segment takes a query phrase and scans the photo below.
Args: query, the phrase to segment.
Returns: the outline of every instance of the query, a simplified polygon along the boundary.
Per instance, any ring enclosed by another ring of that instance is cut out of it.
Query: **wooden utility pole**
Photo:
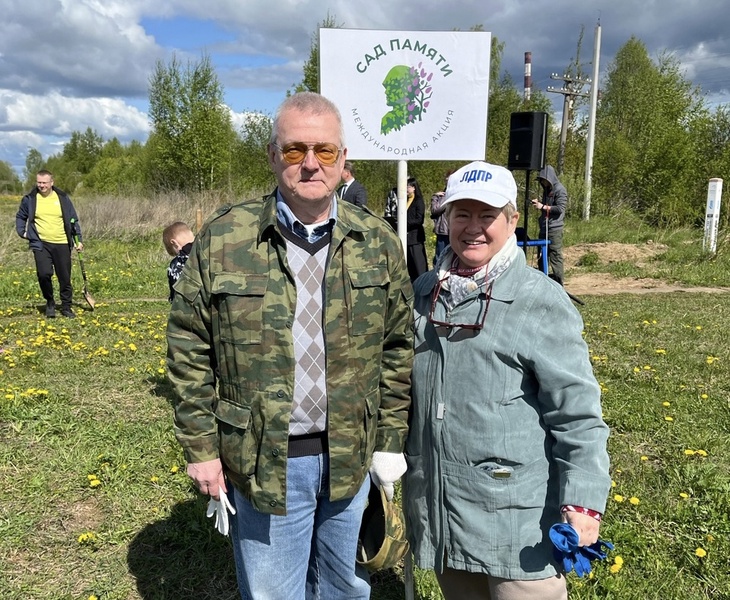
[[[560,88],[549,86],[547,92],[560,93],[564,95],[564,104],[562,114],[561,134],[557,167],[556,170],[558,175],[562,174],[568,125],[576,97],[589,97],[588,93],[582,91],[583,85],[590,83],[591,79],[584,79],[567,75],[560,76],[556,73],[552,73],[550,77],[555,80],[561,80],[565,84]]]

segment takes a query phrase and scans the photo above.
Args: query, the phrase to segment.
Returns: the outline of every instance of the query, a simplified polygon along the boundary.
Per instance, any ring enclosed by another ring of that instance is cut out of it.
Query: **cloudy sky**
[[[533,85],[542,90],[561,83],[550,79],[550,72],[562,72],[575,56],[581,27],[585,27],[581,59],[588,64],[592,60],[595,26],[601,20],[601,74],[610,64],[616,52],[633,35],[643,41],[653,59],[664,51],[673,52],[683,66],[688,79],[701,87],[711,105],[730,102],[730,33],[727,26],[727,0],[582,0],[417,0],[86,0],[0,0],[0,159],[9,163],[21,174],[29,148],[37,148],[44,157],[60,151],[72,132],[94,128],[104,139],[145,140],[149,130],[147,111],[147,85],[157,60],[168,61],[174,52],[182,61],[197,61],[204,51],[210,55],[226,91],[226,101],[238,121],[247,110],[272,113],[289,88],[302,79],[302,64],[308,57],[312,36],[328,12],[337,22],[347,28],[406,30],[466,30],[479,23],[505,44],[503,66],[522,89],[525,51],[532,52]],[[558,110],[563,96],[551,94]]]

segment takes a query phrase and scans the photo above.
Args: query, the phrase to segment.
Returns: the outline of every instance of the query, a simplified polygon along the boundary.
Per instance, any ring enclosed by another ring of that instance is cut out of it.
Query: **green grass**
[[[92,313],[82,304],[79,266],[74,266],[78,319],[43,319],[32,261],[22,241],[10,235],[0,248],[0,463],[0,599],[109,600],[192,598],[230,600],[238,597],[230,545],[205,517],[205,501],[194,491],[186,475],[182,454],[171,432],[170,391],[164,375],[167,258],[156,233],[129,241],[87,239],[85,256],[97,309]],[[569,578],[572,599],[730,599],[730,447],[730,374],[726,339],[730,318],[727,295],[681,294],[588,296],[580,309],[596,375],[603,388],[604,416],[611,429],[612,490],[601,535],[617,544],[608,562],[596,566],[592,579]],[[715,260],[703,261],[687,241],[702,235],[692,231],[643,234],[622,241],[641,244],[650,239],[669,245],[664,257],[649,266],[653,273],[681,273],[688,261],[694,274],[684,274],[682,281],[702,285],[727,285],[728,271],[722,246]],[[374,600],[403,598],[403,571],[398,569],[374,576]],[[570,242],[611,240],[609,227],[597,222],[594,231],[569,223]],[[441,598],[432,573],[416,571],[416,597],[421,600]],[[0,206],[6,232],[12,228],[8,216]],[[611,567],[620,555],[622,568]]]

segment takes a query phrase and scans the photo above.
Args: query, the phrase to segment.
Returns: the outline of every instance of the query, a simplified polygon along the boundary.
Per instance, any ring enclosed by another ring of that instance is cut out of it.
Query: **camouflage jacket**
[[[276,194],[219,211],[202,227],[176,288],[168,324],[168,375],[174,391],[174,430],[189,462],[202,462],[220,457],[227,475],[260,512],[285,515],[288,432],[293,397],[295,360],[292,331],[297,291],[287,263],[285,242],[276,224]],[[403,452],[410,402],[410,376],[413,353],[412,311],[413,295],[400,242],[383,219],[341,201],[331,243],[324,286],[323,319],[327,374],[330,499],[336,500],[353,496],[363,483],[374,451]]]

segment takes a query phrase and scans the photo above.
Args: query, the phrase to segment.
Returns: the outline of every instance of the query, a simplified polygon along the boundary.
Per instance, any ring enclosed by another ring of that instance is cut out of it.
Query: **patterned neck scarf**
[[[444,295],[444,300],[449,310],[461,302],[470,294],[480,288],[485,288],[504,272],[510,265],[519,251],[514,234],[507,239],[503,247],[493,256],[489,263],[480,267],[463,269],[458,268],[459,258],[450,248],[444,253],[437,266],[438,279],[443,281],[442,289],[446,290],[450,293]]]

